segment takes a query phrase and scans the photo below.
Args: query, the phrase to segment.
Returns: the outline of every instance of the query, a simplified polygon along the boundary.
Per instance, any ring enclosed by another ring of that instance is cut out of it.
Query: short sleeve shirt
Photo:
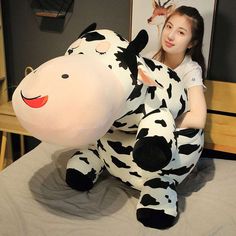
[[[181,64],[176,68],[174,70],[183,82],[186,89],[187,89],[194,86],[200,86],[198,85],[205,87],[203,83],[202,74],[202,70],[200,66],[197,62],[193,61],[190,56],[185,56],[185,57]]]

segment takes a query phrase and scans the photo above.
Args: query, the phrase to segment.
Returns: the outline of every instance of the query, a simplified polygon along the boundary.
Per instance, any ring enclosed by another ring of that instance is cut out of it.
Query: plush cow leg
[[[204,131],[201,129],[176,129],[175,135],[177,140],[178,152],[174,158],[176,160],[171,164],[165,168],[165,173],[170,177],[176,180],[177,183],[181,183],[190,173],[194,168],[200,157],[204,146]]]
[[[176,222],[176,218],[178,213],[177,205],[177,195],[174,182],[170,179],[162,177],[157,178],[146,181],[142,190],[137,207],[137,219],[145,226],[160,229],[164,229],[172,226]]]
[[[146,181],[142,190],[140,198],[137,208],[137,216],[138,220],[146,226],[155,228],[162,229],[170,227],[175,223],[178,213],[177,194],[175,188],[177,184],[182,182],[189,174],[192,170],[196,164],[201,154],[203,148],[204,140],[204,134],[202,130],[192,129],[178,129],[175,134],[177,139],[178,147],[179,152],[172,158],[172,162],[166,167],[159,171],[160,176],[156,178]]]
[[[177,150],[175,137],[174,133],[175,127],[175,123],[172,115],[168,109],[162,108],[148,114],[141,120],[138,131],[137,136],[137,140],[134,146],[133,153],[134,162],[141,168],[145,170],[152,171],[156,171],[161,169],[167,165],[175,154]]]
[[[87,149],[81,150],[75,153],[73,157],[69,160],[67,164],[66,177],[66,183],[72,188],[81,191],[86,191],[92,188],[98,177],[102,171],[104,166],[103,162],[100,159],[97,150],[93,148],[94,149],[90,148],[91,149]]]

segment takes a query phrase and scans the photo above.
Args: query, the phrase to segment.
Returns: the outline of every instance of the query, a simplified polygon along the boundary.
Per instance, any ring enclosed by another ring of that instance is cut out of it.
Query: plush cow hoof
[[[176,217],[174,217],[170,215],[164,214],[164,211],[162,210],[157,210],[145,208],[141,208],[137,210],[137,218],[144,226],[159,229],[166,229],[174,225],[176,221]]]
[[[145,170],[153,172],[161,169],[168,165],[170,161],[172,156],[171,149],[170,145],[161,137],[144,137],[146,138],[139,139],[136,143],[133,150],[133,154],[134,162],[141,168]]]
[[[85,175],[78,171],[74,169],[67,169],[66,174],[66,183],[73,189],[80,191],[86,191],[90,190],[93,186],[94,185],[91,179],[86,175]]]

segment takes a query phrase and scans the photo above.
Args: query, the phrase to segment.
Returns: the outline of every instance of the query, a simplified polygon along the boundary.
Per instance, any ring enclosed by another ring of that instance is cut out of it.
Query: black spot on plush
[[[120,154],[126,154],[126,155],[130,154],[133,149],[131,146],[126,147],[121,145],[123,144],[120,142],[118,142],[108,141],[109,146],[117,153]]]
[[[112,158],[112,162],[115,163],[113,164],[119,168],[124,168],[128,169],[131,167],[129,166],[125,163],[121,161],[117,158],[113,156],[110,158]]]

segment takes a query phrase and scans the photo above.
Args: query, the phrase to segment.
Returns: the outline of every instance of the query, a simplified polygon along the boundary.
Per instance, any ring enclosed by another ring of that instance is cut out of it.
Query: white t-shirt
[[[185,57],[181,64],[176,68],[174,70],[182,81],[183,81],[185,88],[187,88],[187,89],[191,87],[200,85],[206,88],[203,83],[202,74],[202,70],[200,66],[197,62],[193,61],[190,56],[185,56]]]
[[[206,89],[205,85],[203,83],[202,74],[202,70],[200,66],[197,62],[193,61],[190,56],[186,55],[184,59],[180,65],[176,68],[174,70],[182,81],[183,81],[184,85],[185,88],[187,89],[194,86],[201,85]],[[148,53],[143,56],[147,58],[152,58],[155,53],[155,52],[152,51]]]

